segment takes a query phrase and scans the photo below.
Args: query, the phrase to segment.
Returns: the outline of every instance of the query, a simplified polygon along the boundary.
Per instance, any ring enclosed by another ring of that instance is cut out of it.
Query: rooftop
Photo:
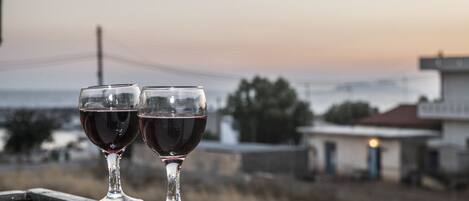
[[[417,115],[417,105],[399,105],[399,106],[383,113],[378,114],[359,120],[357,124],[360,125],[382,127],[388,127],[407,128],[424,129],[437,130],[441,130],[441,121],[437,120],[425,119],[419,118]]]
[[[368,137],[391,138],[419,138],[438,137],[441,133],[439,131],[424,129],[400,128],[383,127],[361,126],[348,126],[330,125],[328,126],[320,126],[304,127],[300,127],[298,130],[303,133],[314,135],[335,135],[339,136],[362,137]]]

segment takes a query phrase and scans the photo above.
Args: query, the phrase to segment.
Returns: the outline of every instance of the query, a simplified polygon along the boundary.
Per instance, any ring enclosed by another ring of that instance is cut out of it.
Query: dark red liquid
[[[92,143],[93,143],[108,153],[116,153],[121,151],[135,140],[138,132],[138,122],[137,111],[86,111],[80,110],[80,116],[81,122],[86,134]]]
[[[177,117],[173,118],[161,117],[149,117],[141,116],[139,119],[140,128],[144,141],[150,148],[161,156],[182,156],[186,155],[194,149],[199,143],[202,137],[202,134],[205,129],[207,118],[206,116],[190,117]]]

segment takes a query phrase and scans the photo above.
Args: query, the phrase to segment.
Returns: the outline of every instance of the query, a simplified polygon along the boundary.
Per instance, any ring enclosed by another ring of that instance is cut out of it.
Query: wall
[[[442,99],[446,101],[469,101],[469,73],[465,72],[456,72],[458,73],[450,72],[441,72],[442,80],[442,95],[443,95]]]
[[[456,173],[460,171],[460,161],[459,154],[461,150],[453,146],[441,146],[443,147],[439,147],[438,151],[439,153],[439,170],[445,173]]]
[[[208,115],[206,127],[206,132],[210,132],[216,135],[219,135],[220,131],[220,127],[221,117],[222,117],[219,113],[215,112],[209,112]]]
[[[404,176],[408,175],[409,173],[413,171],[417,171],[422,169],[424,164],[424,160],[426,148],[426,140],[422,139],[407,139],[409,140],[405,140],[401,141],[401,175]]]
[[[206,149],[199,147],[192,152],[188,156],[183,165],[184,171],[190,171],[228,176],[232,176],[243,173],[265,172],[292,175],[303,175],[306,173],[307,161],[307,153],[305,148],[298,147],[284,150],[260,151],[232,151],[213,149]],[[164,169],[163,164],[153,152],[143,144],[133,144],[132,162],[138,165],[150,166],[157,168]]]
[[[275,151],[271,152],[258,152],[242,153],[242,171],[247,173],[262,172],[276,173],[294,175],[305,175],[307,172],[307,149],[298,149],[296,150]]]
[[[386,180],[398,182],[400,181],[402,176],[404,176],[401,171],[402,171],[401,166],[402,157],[401,156],[402,150],[401,143],[399,140],[391,139],[387,139],[385,140],[381,140],[382,154],[382,176],[384,180]]]
[[[239,172],[241,165],[241,158],[240,154],[223,152],[219,152],[207,151],[201,149],[197,149],[192,152],[188,156],[183,165],[184,171],[194,171],[220,175],[233,175]],[[160,169],[165,169],[163,164],[155,153],[154,153],[148,148],[143,144],[135,144],[132,146],[133,150],[132,162],[136,164],[141,165],[149,166]]]
[[[368,144],[368,138],[364,137],[349,137],[335,136],[318,135],[310,137],[309,142],[315,150],[315,158],[308,159],[318,162],[313,166],[320,172],[324,172],[325,166],[325,142],[335,142],[337,151],[337,173],[340,175],[348,175],[358,170],[365,171],[367,170]],[[381,139],[380,142],[382,148],[381,159],[382,168],[381,172],[384,180],[399,181],[401,177],[400,166],[401,157],[400,142],[397,140],[391,140]]]
[[[455,121],[445,120],[443,123],[443,134],[442,138],[443,144],[448,145],[455,145],[459,148],[466,149],[466,140],[469,139],[469,122],[461,121]]]

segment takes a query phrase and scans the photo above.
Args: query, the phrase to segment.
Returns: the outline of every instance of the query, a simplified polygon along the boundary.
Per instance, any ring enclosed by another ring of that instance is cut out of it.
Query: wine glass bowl
[[[134,84],[117,84],[113,85],[104,85],[88,87],[81,90],[79,101],[80,119],[85,133],[92,143],[99,147],[105,155],[107,160],[109,173],[109,189],[107,195],[100,201],[109,201],[113,200],[126,201],[141,201],[141,200],[129,197],[123,193],[120,182],[119,163],[120,158],[126,147],[134,141],[138,133],[138,125],[137,108],[139,100],[140,90],[138,86]]]
[[[186,156],[198,145],[202,138],[202,135],[205,129],[207,119],[206,112],[206,99],[203,87],[195,86],[152,86],[143,88],[140,97],[140,102],[138,111],[139,125],[144,142],[156,153],[165,164],[168,178],[168,184],[167,201],[180,201],[179,177],[181,165]]]

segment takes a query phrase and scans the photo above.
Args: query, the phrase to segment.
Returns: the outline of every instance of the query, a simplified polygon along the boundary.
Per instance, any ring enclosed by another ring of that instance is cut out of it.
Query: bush
[[[7,131],[5,147],[5,151],[9,153],[16,154],[20,154],[25,155],[29,157],[32,151],[36,149],[39,149],[43,142],[47,140],[51,140],[51,136],[53,129],[57,128],[58,125],[56,123],[53,119],[49,118],[43,113],[28,109],[21,109],[15,111],[7,116],[6,120],[4,125]]]
[[[234,120],[233,127],[240,132],[240,140],[243,142],[255,142],[277,144],[279,143],[298,142],[301,134],[297,132],[296,128],[300,126],[312,125],[313,113],[310,109],[308,103],[298,100],[296,92],[285,79],[280,78],[273,82],[265,78],[256,77],[251,81],[243,79],[235,92],[229,95],[227,106],[224,111],[225,113],[233,116]]]
[[[348,125],[353,124],[360,119],[370,116],[374,114],[378,113],[378,109],[375,107],[371,107],[369,103],[362,101],[353,102],[349,101],[345,101],[345,102],[331,106],[324,115],[324,120],[328,122],[343,125]]]

